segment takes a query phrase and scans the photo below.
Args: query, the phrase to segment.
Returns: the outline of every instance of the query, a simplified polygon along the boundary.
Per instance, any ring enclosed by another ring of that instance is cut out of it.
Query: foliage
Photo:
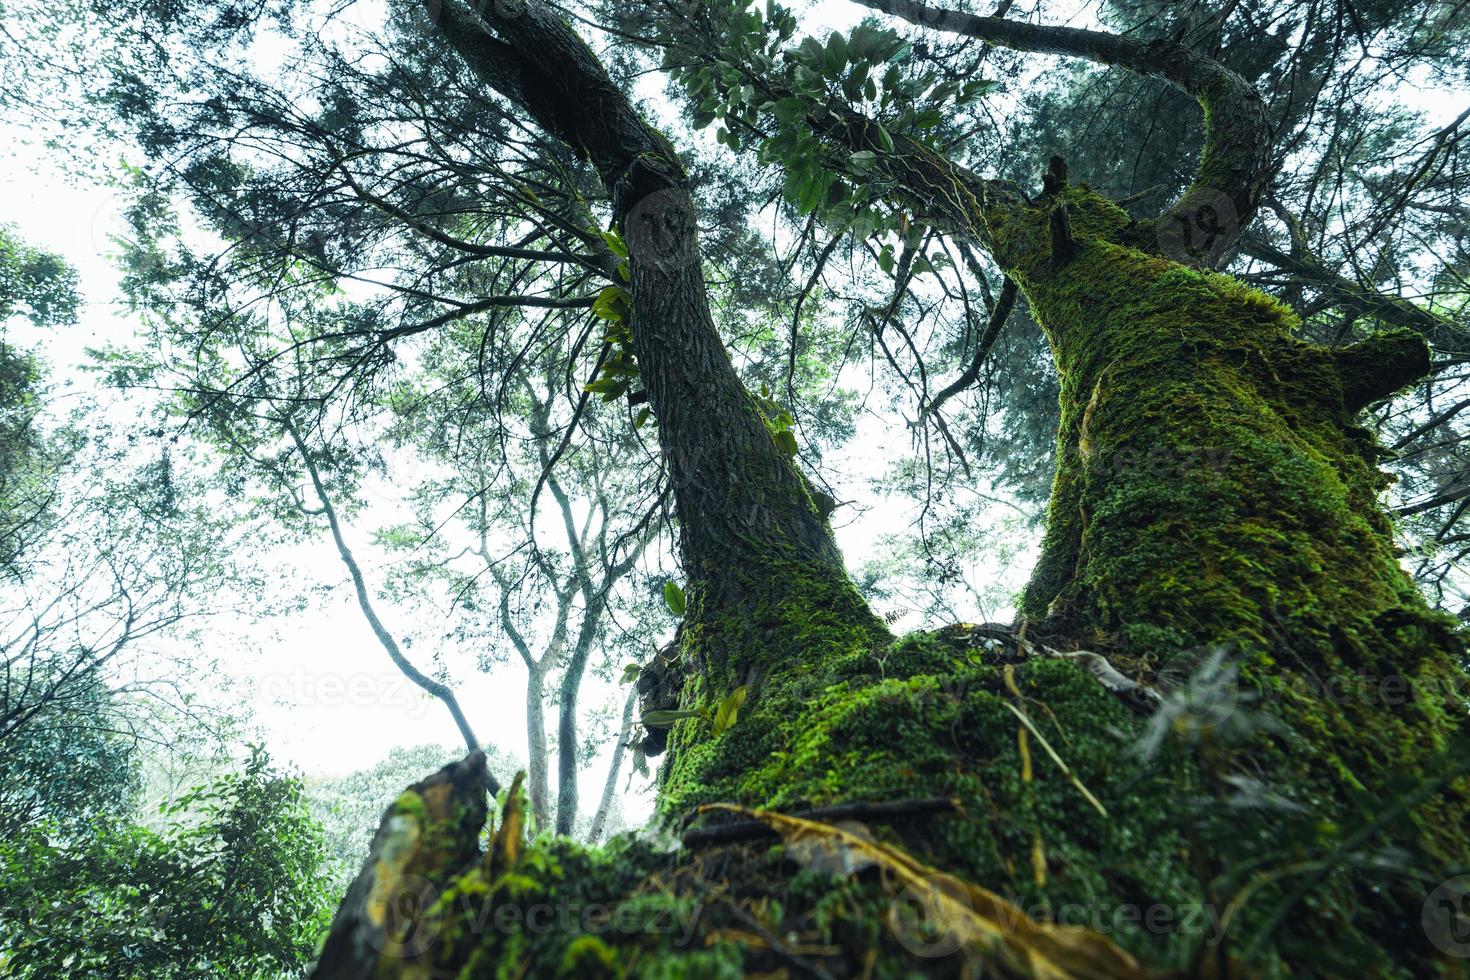
[[[26,245],[18,240],[13,229],[0,226],[0,325],[15,315],[27,319],[38,327],[58,327],[74,322],[79,304],[77,273],[58,255]]]
[[[1430,884],[1465,870],[1465,638],[1403,575],[1370,422],[1413,456],[1400,469],[1417,498],[1396,505],[1452,602],[1467,494],[1458,422],[1465,343],[1464,128],[1470,113],[1433,125],[1393,105],[1403,80],[1463,81],[1466,32],[1442,10],[1382,2],[1104,3],[1094,33],[1063,26],[1055,3],[1003,4],[990,19],[907,0],[861,0],[907,20],[812,32],[779,3],[442,4],[389,4],[381,24],[344,33],[338,8],[127,3],[66,9],[104,48],[70,75],[139,150],[126,279],[151,341],[112,358],[114,382],[180,388],[179,415],[208,425],[222,457],[266,472],[275,525],[294,534],[316,516],[277,425],[305,424],[316,448],[294,441],[321,503],[341,492],[349,513],[390,445],[414,458],[413,519],[380,536],[401,560],[388,587],[492,663],[508,640],[527,668],[530,808],[543,826],[550,810],[542,714],[548,671],[560,670],[561,830],[575,818],[577,689],[600,640],[619,664],[677,615],[678,639],[637,670],[648,742],[670,750],[660,774],[660,824],[670,829],[719,801],[756,811],[942,795],[944,814],[865,831],[886,867],[935,868],[973,901],[1001,894],[1029,917],[991,931],[1046,934],[1031,920],[1081,901],[1224,910],[1221,936],[1127,924],[1116,941],[1155,969],[1193,973],[1423,975],[1436,951],[1412,928]],[[394,798],[371,879],[391,892],[422,871],[443,894],[427,909],[363,900],[342,923],[379,926],[415,914],[444,936],[433,963],[469,977],[525,972],[772,973],[830,958],[843,975],[896,976],[913,968],[879,926],[894,897],[883,874],[822,875],[796,847],[667,852],[627,838],[599,852],[548,838],[523,848],[518,779],[485,855],[475,847],[485,809],[482,778],[446,795],[441,777]],[[984,548],[986,504],[1048,505],[1040,554],[1014,630],[959,628],[896,640],[844,571],[815,469],[860,407],[888,426],[863,448],[919,517],[865,585],[943,578],[931,606],[952,601],[959,562]],[[460,931],[455,917],[561,898],[702,913],[698,969],[650,930],[615,937]],[[1183,185],[1211,194],[1222,171],[1178,151],[1201,128],[1245,135],[1254,168],[1207,209],[1165,209]],[[1202,726],[1170,677],[1178,661],[1205,661],[1198,686],[1276,703]],[[685,110],[665,137],[629,93],[659,67]],[[1401,680],[1413,696],[1337,698],[1310,685],[1355,675]],[[682,575],[641,560],[677,523]],[[600,26],[613,71],[562,14]],[[1059,52],[1108,67],[1106,75],[1038,60]],[[418,972],[420,965],[378,958],[378,976]],[[265,38],[288,71],[256,63]],[[1162,78],[1196,101],[1157,99]],[[1107,88],[1122,64],[1132,98]],[[602,625],[630,613],[611,645]]]
[[[239,770],[196,788],[171,805],[169,825],[158,831],[117,816],[99,820],[93,833],[71,838],[44,824],[7,836],[0,846],[0,903],[5,909],[6,928],[0,938],[0,963],[6,976],[178,978],[212,975],[259,978],[302,975],[330,912],[322,870],[324,851],[320,830],[308,814],[300,780],[278,770],[257,746]]]
[[[0,578],[14,573],[23,553],[31,546],[53,514],[56,473],[67,450],[66,439],[45,434],[40,421],[46,370],[34,354],[10,344],[5,326],[14,319],[26,319],[36,328],[53,328],[73,322],[79,304],[76,274],[60,257],[22,244],[12,230],[0,225]]]
[[[10,737],[0,740],[0,765],[8,775],[0,789],[0,837],[19,835],[42,825],[64,838],[82,836],[93,824],[106,824],[132,811],[138,788],[136,741],[126,729],[128,719],[115,694],[90,672],[76,683],[67,685],[42,677],[35,687],[40,692],[55,692],[59,687],[64,693],[44,699],[36,713]]]

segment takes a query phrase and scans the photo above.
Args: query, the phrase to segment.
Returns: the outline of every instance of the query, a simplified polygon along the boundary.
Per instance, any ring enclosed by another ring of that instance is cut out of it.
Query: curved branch
[[[405,656],[394,638],[379,618],[369,596],[363,573],[345,540],[337,513],[309,451],[295,424],[288,420],[282,424],[301,456],[316,495],[328,519],[331,532],[341,560],[351,576],[359,606],[378,640],[401,673],[414,684],[443,703],[451,714],[471,755],[480,752],[481,746],[452,690],[419,671]],[[499,793],[499,784],[495,777],[486,771],[486,784],[492,794]]]
[[[1147,42],[1099,31],[1027,23],[946,10],[911,0],[855,0],[857,4],[899,17],[915,25],[963,35],[1019,51],[1077,57],[1167,81],[1196,100],[1204,110],[1205,134],[1198,172],[1187,191],[1157,219],[1156,225],[1208,223],[1213,232],[1205,260],[1212,265],[1230,251],[1256,211],[1273,170],[1271,129],[1264,100],[1245,78],[1212,58],[1168,38]]]
[[[985,331],[976,347],[971,363],[956,380],[937,394],[922,411],[924,415],[934,414],[950,398],[969,387],[977,380],[986,359],[1014,307],[1018,292],[1018,287],[1013,279],[1005,277],[1000,295],[992,311]]]

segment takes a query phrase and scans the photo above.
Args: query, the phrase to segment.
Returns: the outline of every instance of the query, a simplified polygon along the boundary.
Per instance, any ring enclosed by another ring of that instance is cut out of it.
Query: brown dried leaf
[[[1147,977],[1133,957],[1104,936],[1089,929],[1039,922],[999,895],[928,866],[903,851],[834,825],[731,804],[710,804],[700,808],[701,813],[718,810],[737,814],[765,823],[791,845],[816,848],[819,840],[828,851],[844,850],[854,852],[848,863],[866,862],[890,872],[910,892],[917,891],[926,902],[932,902],[931,913],[935,922],[954,939],[957,948],[966,948],[1009,976],[1045,980],[1143,980]]]

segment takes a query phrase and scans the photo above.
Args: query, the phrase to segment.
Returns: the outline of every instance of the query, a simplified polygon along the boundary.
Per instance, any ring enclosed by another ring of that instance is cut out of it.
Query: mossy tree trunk
[[[1063,421],[1044,555],[1025,597],[1021,634],[962,626],[894,641],[851,586],[819,506],[735,374],[708,313],[691,200],[674,150],[642,120],[572,30],[539,5],[490,5],[476,16],[451,3],[435,10],[444,38],[493,86],[597,167],[630,250],[633,342],[675,488],[689,600],[675,685],[680,708],[713,710],[741,686],[749,698],[725,731],[697,717],[674,724],[660,776],[659,821],[676,830],[701,804],[730,803],[789,812],[846,804],[881,844],[902,849],[948,888],[959,878],[1008,895],[1017,917],[980,929],[973,889],[928,932],[906,929],[897,859],[828,828],[788,837],[785,851],[739,837],[675,851],[627,837],[594,851],[562,839],[521,846],[513,797],[484,856],[458,829],[475,819],[474,787],[446,796],[460,769],[411,790],[389,812],[368,864],[338,915],[318,976],[733,976],[781,970],[836,976],[973,975],[981,963],[1007,975],[1097,976],[1124,974],[1104,932],[1151,968],[1220,976],[1306,969],[1404,976],[1444,970],[1418,923],[1426,880],[1466,865],[1466,783],[1445,761],[1464,729],[1463,646],[1448,621],[1427,608],[1395,561],[1372,439],[1352,421],[1358,409],[1425,371],[1423,345],[1396,334],[1344,355],[1297,342],[1291,313],[1264,295],[1139,246],[1138,231],[1113,204],[1053,173],[1043,199],[981,186],[966,221],[1023,291],[1050,339],[1062,379]],[[1041,933],[1030,923],[1071,909],[1094,931]],[[1181,663],[1206,677],[1204,709],[1168,675]],[[926,805],[864,810],[866,803],[917,800]],[[1323,680],[1362,678],[1337,697]],[[551,929],[531,922],[540,908],[553,908]]]

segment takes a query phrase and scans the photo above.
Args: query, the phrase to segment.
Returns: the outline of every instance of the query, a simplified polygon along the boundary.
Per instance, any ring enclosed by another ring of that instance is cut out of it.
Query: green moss
[[[559,975],[582,977],[613,976],[617,965],[617,957],[614,951],[598,937],[590,935],[582,935],[575,938],[569,943],[563,955],[559,970]]]
[[[1031,634],[1062,650],[1094,649],[1163,698],[1155,705],[1114,695],[1077,661],[1034,647],[987,649],[964,627],[893,639],[833,561],[797,559],[811,550],[752,533],[719,577],[692,569],[681,646],[683,708],[712,708],[742,684],[750,692],[735,724],[717,737],[701,720],[675,724],[660,777],[659,821],[677,831],[700,804],[724,801],[791,812],[838,803],[947,796],[960,812],[867,825],[872,836],[1006,896],[1033,915],[1101,930],[1157,971],[1205,974],[1229,960],[1240,975],[1452,975],[1457,964],[1434,963],[1419,928],[1425,884],[1470,868],[1465,828],[1470,786],[1448,768],[1465,725],[1463,646],[1451,623],[1425,606],[1396,564],[1372,439],[1350,418],[1342,358],[1300,342],[1289,309],[1235,281],[1126,246],[1128,218],[1102,198],[1074,188],[1066,192],[1079,247],[1070,262],[1054,268],[1045,211],[1026,207],[988,216],[1001,260],[1022,285],[1051,342],[1063,384],[1059,460],[1043,558],[1024,602]],[[625,836],[595,851],[558,839],[533,842],[515,867],[488,876],[476,863],[448,882],[429,919],[442,938],[437,967],[464,978],[576,975],[737,977],[791,966],[770,943],[788,943],[839,975],[903,976],[964,975],[958,958],[917,957],[892,929],[893,884],[874,869],[835,879],[767,842],[672,854]],[[538,931],[526,917],[532,908],[576,910],[576,920]],[[587,924],[580,913],[596,906],[624,927]],[[1207,680],[1180,686],[1180,671]]]
[[[1354,372],[1375,371],[1406,379],[1423,359],[1422,343],[1396,334],[1374,343],[1371,351],[1403,362],[1372,364],[1365,353],[1348,357],[1298,341],[1299,322],[1287,306],[1228,277],[1184,266],[1123,244],[1129,233],[1121,213],[1095,194],[1075,187],[1064,192],[1078,244],[1071,260],[1053,264],[1047,217],[1051,201],[991,216],[999,258],[1023,289],[1050,342],[1061,379],[1062,418],[1044,553],[1023,601],[1023,613],[1061,644],[1101,646],[1155,667],[1229,650],[1247,701],[1256,700],[1284,735],[1252,738],[1211,755],[1209,774],[1252,772],[1335,819],[1369,821],[1406,777],[1431,773],[1465,723],[1464,644],[1451,620],[1429,609],[1397,564],[1389,522],[1377,500],[1388,480],[1376,469],[1376,446],[1352,415],[1373,384]],[[1392,837],[1424,857],[1422,867],[1453,868],[1470,861],[1464,830],[1470,789],[1462,777],[1411,811]],[[1344,696],[1323,695],[1323,683],[1350,681]],[[1383,692],[1392,683],[1409,692],[1395,701]]]
[[[421,821],[427,820],[425,804],[423,800],[414,790],[407,790],[396,799],[392,808],[392,813],[411,816]]]

